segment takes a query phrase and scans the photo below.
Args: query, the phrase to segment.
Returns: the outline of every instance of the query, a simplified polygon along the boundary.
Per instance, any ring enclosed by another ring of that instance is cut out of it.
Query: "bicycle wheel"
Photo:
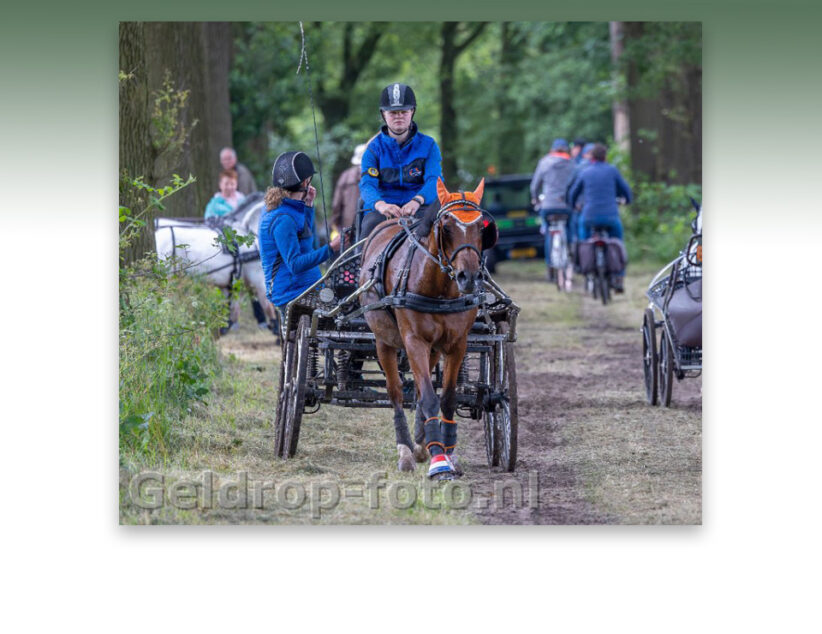
[[[673,350],[664,329],[662,329],[660,340],[659,365],[659,380],[660,402],[664,407],[669,407],[671,402],[674,367]]]

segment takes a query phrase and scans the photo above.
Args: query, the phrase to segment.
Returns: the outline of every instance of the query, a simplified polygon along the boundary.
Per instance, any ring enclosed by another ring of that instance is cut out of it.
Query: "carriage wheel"
[[[659,368],[659,381],[660,401],[663,406],[669,407],[671,402],[674,367],[673,350],[664,330],[662,330],[660,341]]]
[[[309,351],[308,335],[310,328],[310,319],[308,315],[302,315],[299,321],[294,344],[294,352],[293,371],[291,375],[291,384],[286,396],[290,400],[284,422],[283,445],[283,458],[292,458],[296,452],[305,400],[306,379]]]
[[[658,405],[659,401],[658,396],[658,360],[656,338],[655,320],[653,311],[649,308],[645,312],[642,330],[643,342],[643,363],[646,398],[647,402],[651,405]]]
[[[295,350],[294,333],[288,333],[282,347],[282,356],[280,368],[278,400],[275,421],[275,455],[278,457],[284,457],[283,452],[285,432],[285,422],[288,416],[289,404],[291,400],[287,392],[290,390],[291,382],[290,378],[293,374],[293,362]],[[286,377],[290,377],[287,383]]]
[[[516,366],[513,342],[504,341],[499,344],[499,378],[498,389],[503,393],[504,397],[495,415],[495,435],[499,450],[499,464],[505,471],[513,472],[515,468],[517,452],[518,410],[518,403],[516,373]],[[502,321],[498,326],[498,334],[508,334],[508,324]]]
[[[482,418],[483,422],[484,436],[486,455],[489,466],[499,466],[499,448],[498,437],[496,432],[497,422],[497,416],[495,412],[491,411],[485,411]]]

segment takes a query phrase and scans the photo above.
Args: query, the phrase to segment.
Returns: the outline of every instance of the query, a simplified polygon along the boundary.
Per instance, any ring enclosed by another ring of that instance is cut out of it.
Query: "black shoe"
[[[620,294],[624,293],[624,281],[622,277],[615,277],[612,281],[611,285],[615,293]]]

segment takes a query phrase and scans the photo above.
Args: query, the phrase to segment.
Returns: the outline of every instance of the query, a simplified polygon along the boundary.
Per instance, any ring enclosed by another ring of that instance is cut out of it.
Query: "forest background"
[[[155,188],[169,182],[173,174],[194,175],[195,183],[164,203],[165,216],[200,216],[217,187],[218,153],[222,146],[236,147],[240,161],[251,169],[261,190],[265,188],[273,159],[282,151],[298,148],[307,151],[322,168],[322,188],[317,206],[320,216],[330,201],[336,177],[347,167],[354,147],[369,140],[379,129],[378,95],[386,84],[397,81],[413,86],[419,103],[416,118],[421,130],[437,138],[443,153],[443,173],[449,186],[473,186],[481,177],[530,172],[556,137],[604,142],[610,147],[609,159],[619,166],[635,190],[636,202],[623,214],[630,256],[662,260],[672,258],[689,229],[689,195],[700,198],[702,163],[702,30],[699,22],[374,22],[257,23],[120,23],[120,136],[121,204],[131,208],[138,204],[131,182],[137,175]],[[166,130],[156,122],[173,107],[184,134],[170,153]],[[154,248],[149,224],[124,255],[131,262]],[[298,74],[304,41],[308,59]],[[182,103],[170,104],[172,94],[186,95]],[[319,155],[315,141],[315,120],[319,141]]]

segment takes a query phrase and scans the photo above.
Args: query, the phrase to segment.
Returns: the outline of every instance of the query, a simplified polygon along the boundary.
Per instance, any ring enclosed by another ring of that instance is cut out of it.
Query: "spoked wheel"
[[[497,419],[497,414],[493,411],[485,411],[483,414],[483,425],[486,454],[489,466],[499,466],[499,448],[498,437],[496,433]]]
[[[286,392],[286,385],[290,386],[290,377],[288,383],[285,378],[293,376],[293,363],[295,347],[294,337],[294,333],[288,333],[283,343],[282,350],[282,356],[279,375],[279,387],[277,407],[275,422],[275,455],[278,457],[283,457],[283,446],[285,421],[288,415],[289,404],[290,400]]]
[[[669,407],[671,402],[674,367],[673,350],[664,330],[662,330],[660,340],[659,367],[659,383],[660,401],[663,406]]]
[[[496,362],[495,366],[497,383],[497,388],[503,395],[502,401],[495,411],[495,433],[499,451],[499,464],[505,471],[513,472],[515,468],[517,452],[518,410],[517,384],[516,377],[516,364],[513,343],[508,341],[504,341],[496,345]],[[507,323],[501,322],[497,329],[499,334],[507,334],[509,327]]]
[[[289,372],[285,379],[281,393],[284,400],[284,410],[279,418],[275,436],[275,444],[277,455],[285,459],[293,457],[296,453],[305,399],[306,378],[309,352],[308,337],[310,326],[310,319],[306,314],[300,317],[294,341],[288,341],[288,358],[285,367]]]
[[[658,405],[659,401],[658,396],[658,358],[657,353],[655,319],[653,311],[649,308],[645,312],[642,330],[643,342],[643,363],[646,398],[647,402],[652,405]]]
[[[608,274],[603,271],[605,270],[599,270],[597,276],[597,283],[599,287],[600,295],[603,305],[607,305],[610,299],[610,285],[609,278]]]

